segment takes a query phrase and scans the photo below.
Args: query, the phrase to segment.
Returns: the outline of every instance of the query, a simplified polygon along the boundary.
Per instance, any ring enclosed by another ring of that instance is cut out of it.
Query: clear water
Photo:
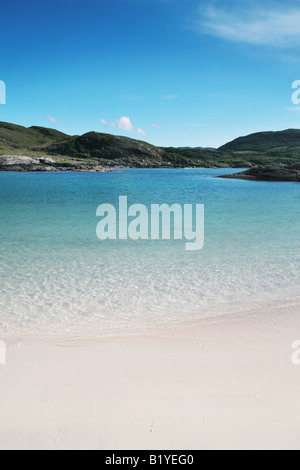
[[[107,173],[0,173],[0,338],[41,337],[87,337],[134,332],[154,327],[190,323],[205,317],[243,312],[259,312],[263,315],[272,306],[300,305],[300,210],[300,185],[296,183],[273,183],[220,179],[214,177],[225,170],[125,170]],[[198,252],[185,252],[184,241],[99,241],[96,236],[96,207],[105,202],[117,205],[119,195],[127,195],[129,204],[140,203],[150,206],[155,203],[205,203],[205,248]]]

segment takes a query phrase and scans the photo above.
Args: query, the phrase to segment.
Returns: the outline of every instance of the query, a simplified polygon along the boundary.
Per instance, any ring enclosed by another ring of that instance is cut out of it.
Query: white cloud
[[[154,123],[153,122],[152,127],[156,129],[160,129],[162,128],[158,125]]]
[[[57,125],[61,125],[61,122],[54,118],[54,117],[47,115],[46,117],[45,115],[46,119],[47,119],[53,124]]]
[[[146,137],[147,134],[146,133],[143,129],[139,128],[137,130],[139,134],[145,137]]]
[[[101,124],[105,127],[116,127],[116,123],[115,122],[111,123],[110,123],[103,119],[101,119]]]
[[[219,8],[210,6],[197,26],[216,36],[235,42],[247,43],[254,45],[263,45],[277,47],[289,47],[299,45],[300,35],[300,10],[299,6],[295,7],[282,6],[279,8],[273,3],[273,7],[266,5],[263,7],[250,6],[244,3],[244,8],[235,8],[230,10],[219,7]]]
[[[120,119],[116,121],[116,124],[120,129],[125,130],[130,132],[134,132],[134,128],[129,117],[121,117]]]
[[[105,119],[101,119],[101,124],[105,127],[118,128],[126,131],[133,132],[134,132],[134,128],[129,117],[121,117],[120,119],[114,122],[108,123]]]

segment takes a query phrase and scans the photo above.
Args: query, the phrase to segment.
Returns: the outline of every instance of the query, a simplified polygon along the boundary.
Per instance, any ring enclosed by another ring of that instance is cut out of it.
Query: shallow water
[[[265,311],[275,305],[279,307],[300,302],[300,223],[299,219],[300,187],[299,183],[274,183],[219,179],[214,176],[233,170],[156,170],[125,170],[108,173],[0,173],[0,338],[9,338],[26,336],[55,337],[93,336],[136,332],[142,329],[193,322],[202,318],[239,312]],[[147,206],[158,203],[205,204],[205,245],[203,250],[196,252],[185,251],[185,241],[99,241],[96,236],[96,208],[103,203],[118,204],[119,195],[128,195],[128,204],[141,203]]]

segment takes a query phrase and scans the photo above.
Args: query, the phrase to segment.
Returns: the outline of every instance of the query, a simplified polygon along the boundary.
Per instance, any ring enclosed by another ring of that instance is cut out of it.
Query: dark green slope
[[[99,160],[111,160],[128,159],[128,158],[141,160],[146,159],[152,159],[155,161],[161,161],[162,157],[165,153],[163,150],[144,142],[124,137],[120,137],[94,132],[89,133],[53,143],[47,146],[47,151],[52,154],[68,155],[69,157],[77,158]]]
[[[298,162],[300,161],[300,130],[296,129],[290,129],[285,131],[256,133],[245,137],[241,137],[223,146],[219,150],[220,153],[224,154],[228,157],[233,156],[250,161],[255,164],[269,165],[276,164],[286,165]]]
[[[285,165],[296,163],[300,161],[300,130],[294,129],[277,132],[262,132],[239,138],[217,149],[189,148],[160,148],[135,139],[94,132],[90,132],[80,136],[70,136],[56,130],[35,126],[28,128],[8,123],[0,122],[0,155],[20,155],[34,157],[41,157],[50,156],[59,162],[84,161],[106,165],[122,165],[132,167],[184,167],[188,166],[203,167],[237,167],[274,164]]]
[[[225,145],[219,148],[219,151],[223,152],[226,151],[243,151],[264,152],[268,151],[272,149],[290,147],[288,148],[300,147],[300,130],[296,129],[289,129],[289,130],[274,132],[262,132],[249,135],[244,137],[240,137]]]
[[[0,155],[10,154],[15,155],[31,155],[34,147],[40,147],[47,146],[53,142],[69,137],[64,134],[56,130],[37,127],[26,128],[18,125],[2,122],[0,122]]]
[[[80,136],[69,136],[53,129],[44,128],[35,126],[28,128],[12,124],[0,122],[0,155],[20,155],[32,157],[39,157],[50,156],[56,160],[66,162],[75,160],[95,163],[99,163],[105,165],[121,165],[134,167],[187,166],[194,166],[195,162],[183,155],[177,155],[177,153],[169,153],[162,148],[157,147],[145,142],[129,138],[94,132],[90,132]]]

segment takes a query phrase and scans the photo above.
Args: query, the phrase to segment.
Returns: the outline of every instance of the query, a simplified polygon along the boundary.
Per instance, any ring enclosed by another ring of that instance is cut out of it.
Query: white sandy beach
[[[69,341],[54,345],[30,345],[10,348],[7,353],[7,365],[0,367],[0,449],[173,449],[300,449],[300,366],[291,365],[291,343],[300,338],[300,321],[297,306],[263,315],[255,315],[251,318],[224,318],[188,327],[155,332],[139,336],[108,338],[91,343]]]

